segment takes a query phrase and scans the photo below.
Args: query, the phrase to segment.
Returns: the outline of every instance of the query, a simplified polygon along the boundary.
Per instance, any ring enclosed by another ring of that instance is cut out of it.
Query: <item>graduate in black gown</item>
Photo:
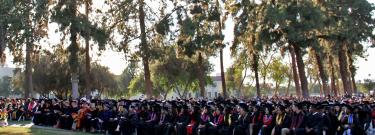
[[[51,100],[47,100],[43,107],[42,108],[43,126],[44,125],[49,126],[53,126],[55,124],[56,120],[54,118],[54,113],[52,109]]]
[[[120,124],[120,132],[125,135],[129,135],[134,133],[135,132],[138,125],[139,119],[137,111],[138,111],[138,106],[134,104],[132,104],[131,106],[130,104],[128,111],[128,115],[123,120]]]
[[[207,105],[203,108],[203,110],[201,114],[199,123],[198,128],[198,134],[201,135],[207,135],[208,133],[208,129],[213,125],[209,124],[212,123],[213,118],[211,114],[211,107]]]
[[[72,126],[73,121],[72,114],[72,106],[71,108],[70,104],[68,100],[65,100],[63,103],[62,109],[61,110],[61,114],[59,118],[59,120],[60,128],[70,130]]]
[[[291,117],[291,122],[289,127],[287,128],[283,128],[282,130],[282,134],[295,135],[304,135],[306,134],[305,130],[305,126],[307,119],[304,112],[302,111],[303,105],[305,103],[297,103],[291,106],[293,111]]]
[[[327,126],[323,117],[322,113],[320,112],[321,106],[322,105],[316,104],[312,104],[310,108],[311,112],[307,117],[307,122],[306,126],[305,131],[307,135],[322,135],[323,133],[323,127],[325,127]]]
[[[156,123],[154,128],[155,130],[155,135],[170,135],[172,132],[172,118],[171,120],[172,116],[168,113],[168,107],[162,107],[161,111],[160,118],[157,124]]]
[[[176,126],[176,134],[179,135],[186,135],[186,128],[190,121],[190,118],[189,109],[187,105],[182,105],[181,104],[180,109],[177,119]]]
[[[217,105],[217,106],[213,115],[213,119],[211,123],[210,121],[209,134],[210,135],[226,135],[228,131],[223,130],[226,129],[228,129],[225,124],[224,119],[224,107],[220,106],[222,105]]]
[[[43,123],[43,118],[42,114],[43,108],[45,101],[43,100],[39,100],[39,101],[36,106],[33,110],[33,123],[36,125],[42,125]]]
[[[275,122],[275,126],[272,132],[273,135],[281,135],[281,130],[284,128],[288,128],[288,127],[290,124],[290,116],[286,113],[285,108],[287,108],[283,105],[278,105],[276,112]]]
[[[198,127],[200,123],[201,117],[201,110],[200,106],[196,105],[194,105],[194,107],[192,109],[190,116],[190,121],[188,125],[186,126],[185,131],[186,129],[186,134],[189,135],[193,135],[198,134]]]
[[[240,103],[238,109],[239,115],[239,119],[235,122],[233,134],[236,135],[246,135],[250,134],[249,129],[250,116],[248,110],[249,112],[248,107],[245,103]]]
[[[264,106],[264,112],[263,121],[262,119],[263,124],[261,130],[259,134],[264,135],[271,135],[272,130],[274,125],[274,115],[272,113],[272,106],[269,104],[265,105]]]

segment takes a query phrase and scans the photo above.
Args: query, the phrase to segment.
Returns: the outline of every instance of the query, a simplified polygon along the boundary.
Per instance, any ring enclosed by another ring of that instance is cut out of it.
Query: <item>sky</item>
[[[94,49],[91,54],[93,61],[97,61],[102,65],[107,66],[111,72],[117,75],[121,74],[125,68],[127,64],[127,62],[122,52],[117,52],[110,50],[106,50],[100,54],[102,56],[97,56],[98,51],[95,51],[98,49]],[[359,58],[355,61],[355,65],[357,68],[356,80],[361,80],[369,78],[370,79],[375,79],[375,48],[369,48],[367,51],[368,57],[364,59],[365,58]],[[225,35],[224,43],[228,44],[224,49],[224,67],[225,69],[232,65],[233,61],[230,55],[229,47],[233,39],[233,24],[231,19],[227,19],[226,26],[223,32]],[[44,42],[50,46],[56,44],[60,42],[60,35],[56,34],[54,30],[58,27],[57,24],[52,24],[48,27],[52,30],[49,31],[49,38]],[[216,57],[212,57],[208,60],[213,64],[214,70],[210,76],[219,75],[220,71],[220,62],[219,55]],[[7,56],[7,60],[6,65],[9,67],[17,67],[12,62],[12,58],[6,49]],[[96,4],[94,0],[94,6],[101,7],[102,5],[97,3]],[[368,0],[372,3],[375,3],[375,0]]]

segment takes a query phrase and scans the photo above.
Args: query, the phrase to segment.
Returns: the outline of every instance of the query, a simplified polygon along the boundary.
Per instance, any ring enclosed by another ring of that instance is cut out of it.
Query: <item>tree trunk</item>
[[[241,83],[238,89],[239,94],[243,94],[242,91],[244,80],[246,79],[248,67],[247,69],[245,65],[245,72],[243,78],[242,77]],[[239,96],[239,95],[238,94],[238,96]]]
[[[88,99],[90,96],[91,89],[90,78],[90,69],[91,71],[90,64],[91,64],[90,59],[90,49],[89,40],[90,40],[88,36],[85,39],[85,63],[86,61],[85,68],[86,68],[85,81],[86,86],[85,89],[85,94]],[[87,18],[87,22],[88,21],[89,15],[89,1],[87,0],[85,2],[85,14]]]
[[[339,66],[341,77],[341,78],[343,85],[345,95],[351,95],[351,91],[350,84],[352,82],[349,82],[348,75],[347,59],[345,54],[346,50],[346,43],[343,43],[340,47],[340,51],[338,51],[339,62]]]
[[[139,0],[139,19],[141,34],[141,47],[144,70],[144,75],[145,79],[147,96],[148,98],[152,98],[152,83],[150,77],[149,60],[149,49],[147,45],[145,25],[145,15],[143,7],[144,6],[144,2],[143,0]]]
[[[293,78],[295,83],[296,93],[297,97],[301,97],[301,89],[300,85],[299,78],[296,65],[297,65],[296,63],[296,59],[294,49],[291,45],[288,46],[291,57],[292,62],[292,66]]]
[[[304,98],[308,98],[309,97],[308,84],[307,78],[305,74],[305,66],[302,58],[302,54],[301,49],[298,45],[294,44],[293,45],[295,51],[296,59],[296,60],[299,76],[301,84],[301,89],[302,95]]]
[[[354,62],[352,54],[350,50],[347,51],[347,52],[349,63],[349,69],[351,70],[349,70],[351,78],[351,85],[352,85],[351,87],[353,91],[353,93],[357,93],[357,89],[355,81],[355,75],[356,69],[353,63]]]
[[[5,55],[4,51],[6,47],[6,42],[5,44],[6,40],[5,42],[6,38],[6,25],[2,23],[0,25],[0,64],[4,64],[5,62]]]
[[[329,93],[328,83],[328,79],[324,70],[324,66],[321,58],[319,53],[315,50],[314,51],[314,52],[316,60],[317,63],[316,63],[318,66],[319,74],[321,81],[322,86],[325,97],[328,97]]]
[[[257,97],[261,98],[259,97],[261,97],[260,90],[259,80],[258,69],[259,71],[258,67],[259,63],[258,65],[258,59],[259,61],[258,57],[259,57],[257,53],[253,52],[255,53],[252,53],[253,59],[252,68],[255,74],[256,84],[256,91]]]
[[[198,58],[198,66],[199,64],[198,71],[198,76],[200,91],[200,97],[201,95],[204,99],[205,95],[205,73],[203,63],[203,58],[201,53],[199,51]]]
[[[278,96],[279,94],[279,83],[277,82],[275,82],[275,87],[274,96]]]
[[[70,61],[69,59],[71,71],[72,72],[71,76],[72,90],[72,97],[73,99],[77,99],[79,98],[78,85],[79,80],[78,79],[79,75],[78,74],[78,55],[79,47],[77,41],[78,31],[78,27],[77,29],[78,22],[74,21],[72,21],[72,23],[70,27],[70,32],[71,36],[70,39],[71,43],[69,47],[70,57],[69,55]],[[76,1],[72,1],[71,5],[68,6],[72,6],[70,9],[70,13],[74,16],[76,15],[77,5]]]
[[[333,56],[330,56],[329,59],[329,63],[331,71],[330,75],[331,77],[331,91],[334,95],[334,97],[337,97],[338,95],[336,87],[336,83],[335,80],[336,80],[334,67],[333,62]]]
[[[221,75],[222,87],[223,97],[226,98],[227,98],[228,95],[227,94],[226,86],[225,75],[223,63],[223,50],[224,44],[223,46],[221,39],[219,43],[220,51],[220,61]],[[222,22],[221,18],[218,22],[218,34],[221,35],[222,35]],[[215,0],[217,8],[220,8],[219,1],[220,0]]]
[[[288,96],[289,94],[290,86],[291,82],[291,78],[288,74],[289,78],[288,76],[288,82],[286,91],[285,96]]]
[[[221,73],[222,87],[223,92],[223,96],[226,100],[227,96],[226,86],[225,75],[223,63],[223,50],[221,47],[220,52],[220,61]]]
[[[26,59],[25,70],[26,68],[25,77],[25,98],[29,98],[31,93],[33,89],[32,76],[32,67],[31,56],[33,49],[33,44],[31,39],[30,39],[31,37],[30,36],[27,40],[26,47]]]

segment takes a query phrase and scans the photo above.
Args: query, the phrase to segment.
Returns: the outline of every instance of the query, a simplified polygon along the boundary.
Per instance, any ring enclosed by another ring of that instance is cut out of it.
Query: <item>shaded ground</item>
[[[23,122],[9,122],[9,126],[5,127],[0,127],[0,135],[92,135],[94,134],[87,133],[70,131],[68,130],[58,129],[50,127],[46,127],[38,126],[31,124],[31,122],[27,121]]]

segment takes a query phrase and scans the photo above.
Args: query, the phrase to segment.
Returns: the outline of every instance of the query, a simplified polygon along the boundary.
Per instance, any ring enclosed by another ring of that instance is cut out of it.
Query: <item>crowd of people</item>
[[[129,100],[125,99],[115,100],[99,100],[95,99],[89,100],[85,99],[75,100],[43,99],[18,99],[0,98],[0,122],[26,120],[30,120],[36,125],[72,130],[105,134],[122,135],[356,135],[375,134],[375,103],[373,98],[342,98],[338,99],[322,98],[317,97],[306,99],[299,99],[291,97],[276,97],[274,98],[258,98],[245,100],[235,99],[224,99],[220,98],[212,100],[179,99],[171,100]]]

